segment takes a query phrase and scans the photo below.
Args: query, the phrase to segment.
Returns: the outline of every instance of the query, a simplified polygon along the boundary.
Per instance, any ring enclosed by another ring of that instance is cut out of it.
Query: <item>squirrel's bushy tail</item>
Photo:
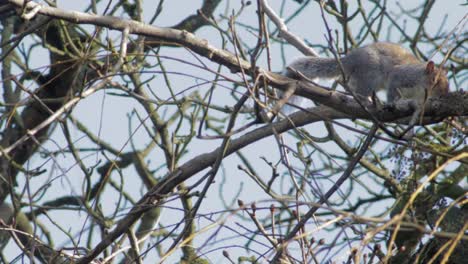
[[[320,79],[336,79],[340,77],[341,73],[339,69],[338,64],[335,59],[314,57],[304,57],[296,60],[292,63],[283,71],[283,75],[295,79],[300,79],[304,76],[310,80],[316,82]],[[304,107],[304,99],[305,98],[293,95],[288,99],[288,104],[283,106],[282,110],[281,110],[283,114],[289,114],[301,108],[296,107]],[[279,92],[280,96],[283,93]]]
[[[340,76],[340,72],[337,61],[332,58],[306,57],[298,59],[288,66],[286,70],[286,76],[293,78],[300,78],[301,74],[311,79],[319,78],[322,79],[336,79]]]

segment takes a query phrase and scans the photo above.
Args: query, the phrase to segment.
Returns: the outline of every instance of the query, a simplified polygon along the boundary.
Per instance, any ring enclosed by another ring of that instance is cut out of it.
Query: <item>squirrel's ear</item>
[[[428,63],[427,61],[426,69],[427,70],[425,70],[427,74],[431,74],[434,73],[435,67],[435,65],[433,61],[429,61]]]

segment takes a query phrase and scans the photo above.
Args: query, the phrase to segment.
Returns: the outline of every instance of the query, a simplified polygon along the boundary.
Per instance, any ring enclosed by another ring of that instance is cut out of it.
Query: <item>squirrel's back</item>
[[[367,70],[368,69],[381,71],[383,73],[389,73],[393,67],[400,65],[413,64],[417,64],[422,63],[408,50],[397,44],[385,42],[378,42],[352,50],[349,54],[342,58],[343,67],[345,68],[345,72],[351,74],[357,69]]]
[[[344,57],[340,58],[343,68],[345,74],[350,75],[354,73],[364,74],[367,70],[380,71],[385,75],[389,73],[392,67],[400,65],[421,63],[411,52],[397,44],[385,42],[379,42],[354,49]],[[311,79],[317,78],[336,79],[341,76],[341,71],[336,58],[330,58],[312,57],[308,56],[296,60],[289,65],[286,74],[290,77],[297,77],[297,71]]]

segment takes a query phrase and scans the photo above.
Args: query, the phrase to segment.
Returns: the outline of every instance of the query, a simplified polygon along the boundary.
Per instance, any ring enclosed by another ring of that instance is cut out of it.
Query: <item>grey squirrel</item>
[[[434,62],[430,61],[426,63],[418,60],[411,52],[397,44],[384,42],[378,42],[366,46],[354,49],[348,54],[340,59],[343,71],[348,80],[347,84],[350,89],[359,96],[366,98],[370,98],[376,91],[385,90],[387,93],[387,102],[389,103],[398,101],[400,99],[412,99],[421,104],[426,98],[438,96],[448,93],[449,86],[446,71],[435,67]],[[292,62],[283,73],[288,77],[296,79],[301,79],[301,74],[310,79],[329,79],[342,80],[342,72],[338,62],[333,58],[303,57]],[[300,100],[295,96],[291,97],[289,103],[296,103]]]

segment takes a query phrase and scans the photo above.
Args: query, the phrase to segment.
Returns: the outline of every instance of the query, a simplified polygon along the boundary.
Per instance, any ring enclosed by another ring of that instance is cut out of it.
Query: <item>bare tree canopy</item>
[[[454,1],[332,1],[316,0],[246,1],[198,0],[151,1],[133,0],[107,1],[79,1],[78,8],[70,1],[0,0],[2,98],[0,102],[0,256],[2,263],[374,263],[465,263],[468,251],[468,164],[467,22],[466,5]]]

